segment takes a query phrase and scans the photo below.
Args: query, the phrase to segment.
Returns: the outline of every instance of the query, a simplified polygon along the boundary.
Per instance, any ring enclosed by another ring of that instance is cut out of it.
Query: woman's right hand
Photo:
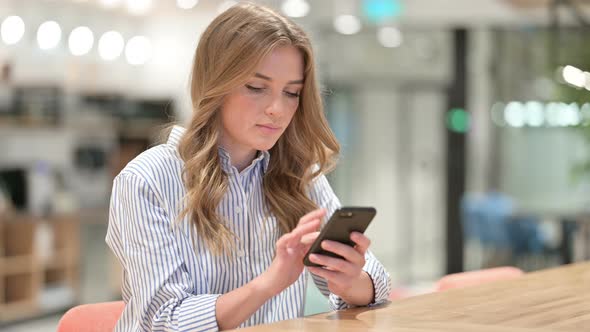
[[[267,301],[272,297],[278,294],[297,280],[303,271],[303,258],[314,240],[320,232],[316,232],[320,225],[322,218],[326,215],[326,210],[320,209],[307,214],[300,219],[295,229],[289,233],[282,236],[276,243],[276,251],[275,256],[268,269],[250,282],[218,297],[215,305],[216,309],[216,317],[220,330],[236,328],[261,307]]]
[[[317,236],[322,220],[326,214],[326,209],[317,209],[307,214],[300,219],[295,229],[289,233],[283,235],[276,243],[276,251],[274,259],[267,271],[264,272],[267,282],[267,286],[272,295],[276,295],[296,281],[300,276],[304,269],[303,259],[313,242],[313,238]]]

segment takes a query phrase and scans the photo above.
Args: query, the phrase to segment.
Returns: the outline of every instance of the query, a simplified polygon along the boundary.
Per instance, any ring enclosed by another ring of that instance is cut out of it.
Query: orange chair
[[[123,311],[125,304],[123,301],[115,301],[113,302],[106,302],[100,303],[79,305],[68,310],[60,320],[58,325],[57,332],[113,332],[117,322]]]
[[[436,283],[436,291],[442,291],[450,289],[459,288],[470,286],[478,285],[490,282],[504,280],[513,279],[521,276],[525,273],[518,268],[506,266],[507,267],[502,267],[458,273],[447,275],[443,277]]]
[[[427,287],[417,292],[410,289],[399,288],[393,289],[390,295],[389,300],[393,301],[417,295],[419,295],[436,291],[443,291],[448,289],[459,288],[477,285],[495,281],[511,279],[518,277],[524,274],[523,270],[513,267],[500,267],[496,268],[492,268],[453,274],[447,275],[443,277],[435,284],[433,288]]]
[[[392,301],[403,299],[408,297],[411,296],[406,289],[402,288],[403,287],[400,287],[392,289],[389,295],[389,300]]]

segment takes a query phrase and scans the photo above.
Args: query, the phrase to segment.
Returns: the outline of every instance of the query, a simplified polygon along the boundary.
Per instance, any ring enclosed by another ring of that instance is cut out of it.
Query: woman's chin
[[[267,151],[271,149],[275,144],[267,144],[263,145],[259,145],[256,149],[256,150],[263,151]]]
[[[261,142],[258,142],[258,144],[255,144],[255,149],[258,150],[263,151],[267,151],[271,149],[277,142],[279,140],[265,140]]]

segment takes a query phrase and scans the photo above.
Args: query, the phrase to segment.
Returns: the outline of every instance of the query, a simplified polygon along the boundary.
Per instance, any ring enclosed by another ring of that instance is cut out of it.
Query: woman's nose
[[[265,113],[271,116],[275,116],[280,114],[283,108],[282,99],[279,97],[273,97],[270,101],[265,110]]]

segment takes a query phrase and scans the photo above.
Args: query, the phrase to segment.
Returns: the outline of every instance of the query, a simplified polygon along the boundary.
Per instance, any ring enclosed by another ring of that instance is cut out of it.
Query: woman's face
[[[282,46],[276,48],[261,61],[255,72],[244,85],[237,87],[227,95],[221,109],[221,132],[220,145],[229,151],[245,153],[260,150],[268,150],[272,148],[289,124],[299,105],[299,97],[303,84],[304,66],[302,54],[298,49],[292,46]]]

